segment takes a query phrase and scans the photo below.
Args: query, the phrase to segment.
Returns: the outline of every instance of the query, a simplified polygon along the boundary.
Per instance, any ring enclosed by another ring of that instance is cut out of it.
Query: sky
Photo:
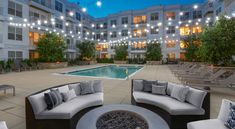
[[[79,2],[80,4],[80,6],[88,8],[87,9],[87,13],[96,18],[104,17],[108,15],[108,14],[112,14],[117,13],[121,11],[129,10],[133,10],[144,9],[144,8],[153,6],[158,5],[165,5],[184,4],[194,4],[203,2],[205,0],[101,0],[102,4],[102,6],[97,8],[96,3],[97,0],[68,0],[68,1],[76,3]]]

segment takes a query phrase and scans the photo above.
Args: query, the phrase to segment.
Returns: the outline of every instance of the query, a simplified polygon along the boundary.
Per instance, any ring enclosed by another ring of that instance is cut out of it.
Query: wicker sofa
[[[46,108],[46,104],[44,98],[44,93],[49,92],[51,88],[55,89],[59,88],[63,89],[68,87],[69,85],[74,84],[79,84],[79,82],[75,83],[65,84],[49,88],[30,95],[25,98],[26,108],[26,129],[75,129],[78,121],[85,113],[95,108],[103,105],[103,90],[102,86],[97,87],[95,88],[94,86],[95,93],[93,94],[84,95],[80,95],[73,99],[67,102],[65,102],[51,110],[47,110]]]
[[[158,95],[150,93],[144,92],[141,90],[141,86],[143,89],[143,84],[142,86],[138,84],[137,85],[137,81],[141,82],[141,78],[137,80],[132,80],[132,86],[131,101],[133,105],[139,106],[150,110],[156,113],[162,117],[168,124],[171,129],[187,129],[187,124],[188,122],[200,120],[207,119],[210,117],[210,93],[206,93],[206,94],[202,103],[202,104],[201,108],[196,107],[193,105],[187,102],[181,102],[175,99],[171,98],[171,96],[167,95]],[[192,90],[194,89],[193,87]]]

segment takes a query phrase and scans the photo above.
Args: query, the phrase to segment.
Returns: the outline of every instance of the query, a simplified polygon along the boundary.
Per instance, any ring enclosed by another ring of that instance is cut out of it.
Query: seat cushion
[[[46,110],[37,115],[36,114],[36,119],[70,119],[78,112],[86,108],[94,106],[102,105],[103,103],[103,93],[96,93],[94,94],[82,95],[75,98],[67,102],[63,103],[60,105],[51,110]]]
[[[222,120],[215,119],[211,119],[209,120],[205,120],[193,122],[188,123],[187,126],[188,129],[227,129],[227,127],[225,127],[224,122],[220,121]]]
[[[135,98],[136,102],[149,104],[154,105],[162,109],[166,110],[169,114],[174,115],[203,115],[205,113],[204,109],[200,108],[198,108],[195,106],[188,103],[182,102],[179,101],[169,96],[158,95],[154,95],[149,93],[141,92],[133,92],[134,100]]]
[[[193,88],[189,88],[189,91],[186,97],[186,101],[200,108],[201,108],[205,97],[207,93],[207,92]]]
[[[33,109],[34,114],[38,114],[43,111],[47,108],[47,105],[44,98],[44,94],[50,92],[50,90],[46,90],[46,91],[33,95],[29,96],[28,99]]]

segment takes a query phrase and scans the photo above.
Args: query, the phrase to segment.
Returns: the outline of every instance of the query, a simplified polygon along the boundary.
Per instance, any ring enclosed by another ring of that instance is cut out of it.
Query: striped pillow
[[[47,93],[44,94],[44,98],[47,105],[47,109],[50,110],[61,104],[63,101],[63,99],[58,89],[56,90],[51,90],[51,92]]]

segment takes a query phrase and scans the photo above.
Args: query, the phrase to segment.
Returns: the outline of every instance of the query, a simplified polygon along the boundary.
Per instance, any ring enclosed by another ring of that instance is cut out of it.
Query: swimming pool
[[[104,66],[93,68],[81,70],[69,72],[68,73],[64,73],[65,75],[80,76],[96,77],[107,78],[125,79],[129,76],[130,76],[135,73],[142,68],[144,67],[142,66],[125,66],[111,65],[107,65],[109,66]]]

